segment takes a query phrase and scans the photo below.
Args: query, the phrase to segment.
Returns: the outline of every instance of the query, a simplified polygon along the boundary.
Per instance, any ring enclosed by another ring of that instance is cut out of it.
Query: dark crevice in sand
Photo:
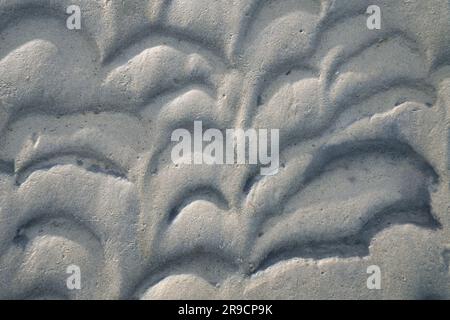
[[[216,189],[212,186],[198,186],[178,196],[176,202],[175,200],[172,206],[172,209],[169,210],[168,221],[169,225],[176,218],[182,209],[191,203],[197,200],[205,200],[215,204],[220,209],[225,210],[225,211],[229,209],[228,203],[223,195],[220,190]]]
[[[99,153],[91,150],[81,148],[78,150],[69,150],[39,157],[32,160],[19,170],[16,174],[16,180],[18,185],[23,184],[34,171],[47,171],[57,166],[68,165],[68,164],[80,167],[84,167],[88,171],[123,179],[127,179],[127,171],[117,163],[105,157]]]
[[[421,208],[414,208],[410,203],[406,203],[402,206],[393,206],[379,212],[363,226],[358,234],[348,237],[331,241],[304,243],[272,252],[268,253],[266,257],[259,263],[257,269],[251,273],[262,271],[279,262],[295,258],[301,258],[305,259],[310,258],[316,260],[335,257],[340,258],[362,258],[370,255],[369,246],[375,236],[386,229],[406,224],[413,224],[426,229],[437,230],[441,228],[441,224],[433,216],[428,206]]]

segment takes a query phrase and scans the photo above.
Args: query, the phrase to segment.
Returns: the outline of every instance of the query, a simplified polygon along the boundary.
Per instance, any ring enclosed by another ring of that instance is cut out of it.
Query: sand
[[[190,0],[120,1],[88,0],[0,0],[0,299],[450,299],[449,125],[450,89],[450,3],[446,0],[302,0]],[[202,121],[203,129],[279,129],[279,169],[276,175],[260,176],[260,166],[247,164],[175,164],[171,159],[171,132],[180,128],[192,131],[195,121]],[[366,9],[372,4],[381,8],[381,29],[368,30]],[[80,6],[81,30],[67,28],[67,7],[74,4]],[[380,270],[376,287],[367,284],[374,278],[371,270]]]

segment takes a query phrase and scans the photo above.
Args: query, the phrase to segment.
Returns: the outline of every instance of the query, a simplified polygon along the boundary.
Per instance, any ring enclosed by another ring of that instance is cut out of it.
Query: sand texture
[[[450,299],[450,181],[450,1],[441,0],[0,0],[0,299]],[[262,176],[257,165],[177,165],[171,159],[171,134],[177,127],[192,130],[194,121],[202,121],[204,128],[279,129],[280,167],[276,175]],[[381,30],[368,30],[366,9],[372,4],[381,7]],[[81,30],[67,29],[67,7],[74,4],[81,8]],[[376,265],[381,270],[381,290],[367,288],[368,267]],[[80,268],[81,290],[67,287],[68,265]]]

